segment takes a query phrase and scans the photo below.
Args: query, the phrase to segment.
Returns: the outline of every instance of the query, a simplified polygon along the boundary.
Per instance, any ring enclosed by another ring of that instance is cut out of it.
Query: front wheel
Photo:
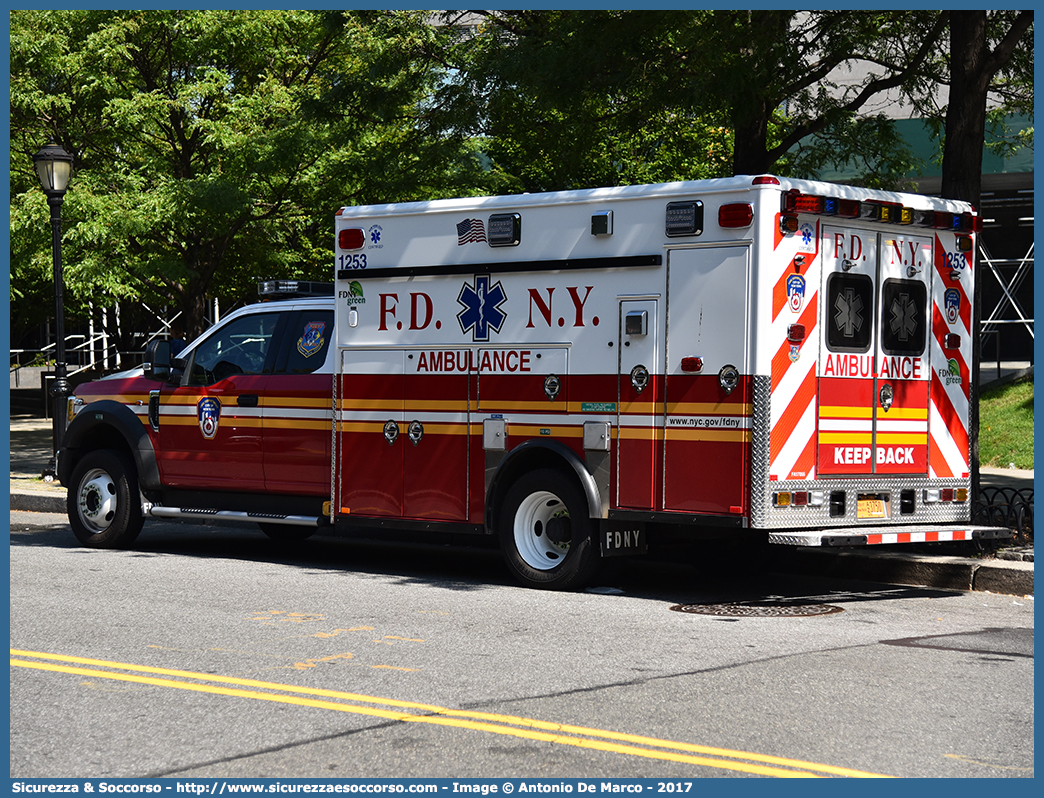
[[[581,588],[592,580],[600,564],[593,533],[594,523],[589,517],[587,500],[571,475],[556,469],[544,469],[525,474],[508,490],[500,514],[498,534],[504,558],[511,571],[527,586],[546,589],[567,590]]]
[[[113,450],[97,450],[86,453],[73,469],[71,481],[72,486],[67,495],[67,512],[73,533],[82,545],[94,548],[123,548],[132,544],[142,529],[143,519],[135,467],[126,454]]]

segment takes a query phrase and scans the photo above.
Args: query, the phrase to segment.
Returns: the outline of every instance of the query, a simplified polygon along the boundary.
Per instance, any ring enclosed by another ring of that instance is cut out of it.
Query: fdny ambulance
[[[349,533],[398,529],[496,534],[511,572],[525,585],[570,590],[591,581],[603,557],[643,553],[656,536],[755,538],[789,546],[841,546],[1008,537],[1008,529],[971,525],[969,419],[975,246],[982,219],[965,203],[764,175],[668,184],[345,208],[336,212],[333,296],[261,303],[235,312],[174,358],[166,341],[151,345],[143,369],[80,386],[59,463],[73,531],[88,546],[128,546],[147,516],[253,520],[274,537],[297,540],[320,528]]]

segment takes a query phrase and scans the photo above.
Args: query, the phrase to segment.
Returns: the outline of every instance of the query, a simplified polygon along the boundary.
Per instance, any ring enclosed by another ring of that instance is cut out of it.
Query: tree
[[[953,11],[950,15],[949,98],[945,114],[945,138],[942,169],[942,195],[980,205],[982,160],[988,113],[988,100],[991,93],[1001,95],[994,118],[1020,110],[1032,110],[1033,94],[1032,11],[1011,12]]]
[[[664,179],[767,172],[812,174],[830,160],[856,159],[863,166],[864,182],[885,185],[907,171],[910,165],[889,120],[877,116],[862,120],[857,114],[886,91],[913,93],[923,90],[926,72],[946,30],[947,13],[926,11],[865,12],[861,11],[524,11],[485,13],[475,36],[456,50],[459,84],[442,96],[474,130],[490,137],[489,151],[496,165],[532,190],[634,181],[635,161],[641,164],[640,173]],[[840,77],[847,65],[859,59],[874,66],[860,82],[843,84]]]
[[[68,294],[75,301],[109,304],[123,299],[172,305],[180,310],[186,333],[201,331],[209,296],[231,304],[248,292],[255,278],[273,276],[330,279],[332,214],[343,204],[394,201],[482,191],[484,181],[475,156],[458,135],[437,135],[418,123],[428,97],[445,72],[430,56],[438,32],[422,14],[393,12],[228,11],[14,11],[11,18],[12,291],[30,297],[46,261],[46,209],[32,173],[31,154],[51,137],[75,155],[73,182],[64,207]]]
[[[951,15],[951,45],[949,55],[949,96],[945,116],[945,136],[942,170],[941,196],[966,201],[980,208],[983,145],[988,115],[988,102],[991,92],[999,93],[1000,99],[994,111],[995,119],[1020,110],[1033,110],[1033,84],[1032,11],[1013,12],[953,11]],[[973,364],[970,385],[971,399],[969,430],[972,468],[971,477],[972,496],[977,496],[979,487],[979,410],[978,406],[979,362],[977,357]],[[973,348],[980,351],[981,287],[973,299],[972,332]]]

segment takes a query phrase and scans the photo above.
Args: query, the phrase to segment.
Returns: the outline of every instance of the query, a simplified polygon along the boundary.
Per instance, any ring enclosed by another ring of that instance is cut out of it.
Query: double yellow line
[[[260,700],[358,714],[396,721],[447,726],[613,753],[775,777],[885,777],[879,774],[792,759],[679,742],[507,715],[457,710],[431,705],[318,688],[308,688],[285,684],[46,653],[11,649],[12,666],[220,695]]]

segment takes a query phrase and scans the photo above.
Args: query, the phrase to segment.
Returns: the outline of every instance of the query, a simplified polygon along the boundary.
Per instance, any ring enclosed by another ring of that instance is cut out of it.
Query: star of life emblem
[[[899,341],[907,342],[918,330],[916,303],[912,301],[908,294],[903,293],[894,299],[890,308],[891,318],[890,323],[891,331],[898,336]]]
[[[209,440],[214,438],[218,429],[221,405],[218,399],[211,397],[203,397],[197,404],[197,415],[200,428],[204,438]]]
[[[847,338],[851,338],[862,329],[863,319],[861,312],[863,308],[862,297],[851,288],[845,288],[843,293],[839,293],[835,301],[836,312],[834,319],[837,329]]]
[[[474,341],[488,341],[490,329],[499,333],[507,315],[500,307],[507,299],[505,291],[499,281],[491,286],[489,276],[476,276],[474,287],[466,283],[462,286],[457,302],[464,308],[457,316],[462,332],[466,333],[471,330]]]

